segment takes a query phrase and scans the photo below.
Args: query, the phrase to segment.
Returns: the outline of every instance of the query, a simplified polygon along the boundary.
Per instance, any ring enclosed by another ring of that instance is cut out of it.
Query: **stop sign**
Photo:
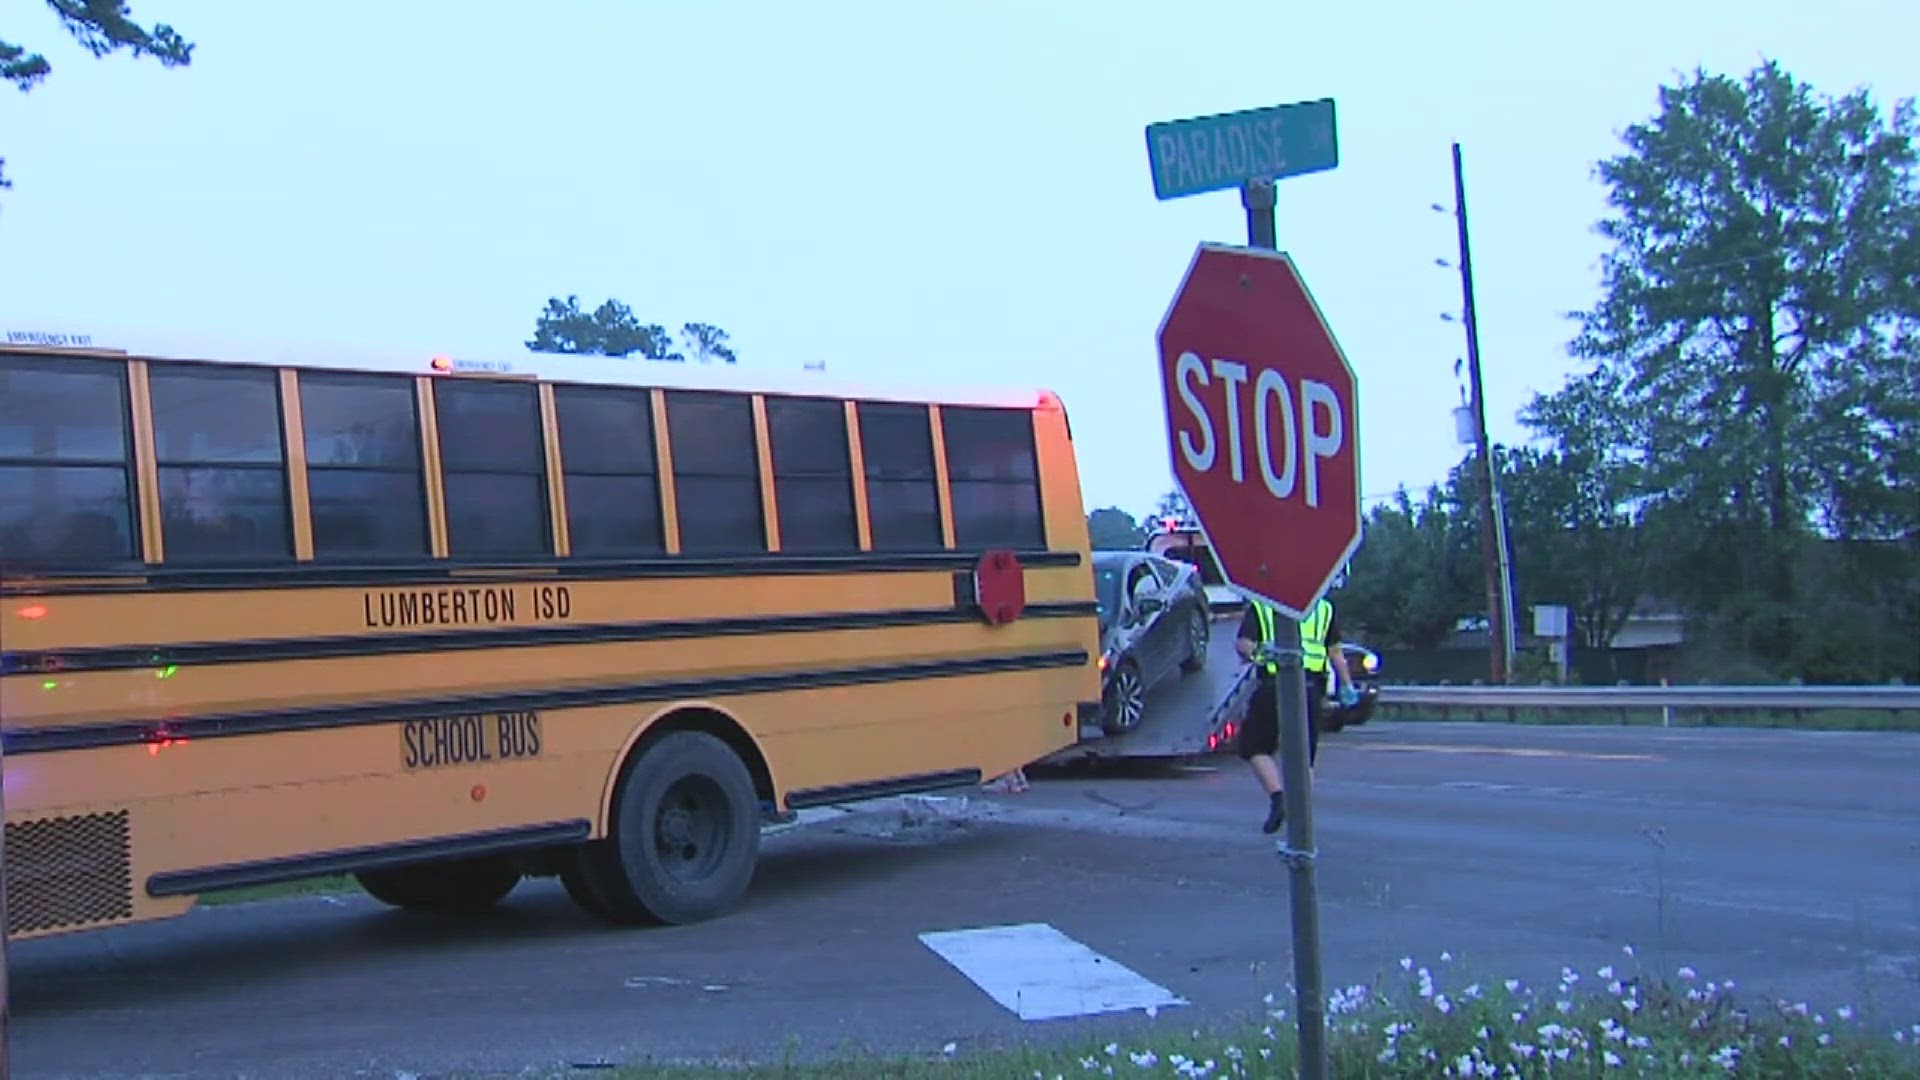
[[[1355,376],[1288,255],[1263,249],[1202,243],[1159,330],[1160,368],[1174,476],[1194,511],[1228,582],[1299,620],[1314,605],[1361,541]]]

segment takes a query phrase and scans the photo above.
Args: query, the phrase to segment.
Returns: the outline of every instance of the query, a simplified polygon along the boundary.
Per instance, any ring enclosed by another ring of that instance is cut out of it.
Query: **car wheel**
[[[1146,690],[1136,665],[1130,660],[1123,660],[1117,668],[1104,694],[1102,722],[1103,731],[1109,736],[1125,733],[1137,727],[1144,713]]]
[[[1205,668],[1210,641],[1210,627],[1206,618],[1199,610],[1190,613],[1187,634],[1189,641],[1189,655],[1182,665],[1183,670],[1190,673],[1199,671]]]

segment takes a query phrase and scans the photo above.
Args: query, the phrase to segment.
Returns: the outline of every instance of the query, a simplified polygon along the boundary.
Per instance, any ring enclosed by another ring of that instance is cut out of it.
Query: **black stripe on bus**
[[[370,566],[301,562],[231,568],[134,563],[104,567],[10,566],[0,569],[0,595],[172,592],[397,585],[477,580],[613,580],[643,578],[701,578],[969,570],[979,561],[983,551],[933,551],[893,553],[817,554],[760,553],[729,557],[664,556],[632,560],[560,559],[454,563],[444,560],[419,560]],[[1082,565],[1081,553],[1069,550],[1016,551],[1023,568],[1056,568]]]
[[[980,769],[958,769],[849,784],[791,791],[787,797],[787,804],[792,810],[847,803],[886,797],[935,791],[979,784],[983,777]]]
[[[606,686],[421,699],[92,724],[18,728],[4,733],[5,755],[137,745],[170,740],[191,740],[372,725],[481,712],[542,711],[694,698],[861,685],[1080,666],[1091,660],[1085,650],[1069,649],[768,674],[658,680]]]
[[[162,898],[356,872],[428,860],[477,857],[577,843],[589,839],[592,825],[584,819],[332,851],[307,855],[152,874],[147,880],[146,891],[150,897]]]
[[[0,653],[0,675],[66,673],[217,664],[364,657],[462,650],[636,642],[710,637],[924,626],[978,621],[978,610],[955,607],[818,613],[807,615],[749,616],[684,620],[657,620],[601,624],[323,636],[299,638],[127,645]],[[1097,614],[1097,604],[1091,600],[1028,604],[1023,617],[1056,618]]]

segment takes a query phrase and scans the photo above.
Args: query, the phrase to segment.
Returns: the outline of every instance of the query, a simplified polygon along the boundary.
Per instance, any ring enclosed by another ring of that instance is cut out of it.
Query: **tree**
[[[1461,469],[1447,488],[1431,487],[1417,503],[1403,488],[1393,500],[1376,505],[1365,517],[1365,540],[1352,559],[1350,571],[1336,598],[1342,625],[1364,632],[1368,641],[1382,647],[1428,649],[1441,645],[1463,617],[1484,608],[1478,539],[1473,520],[1462,510]]]
[[[152,56],[168,67],[188,67],[194,46],[185,40],[169,25],[157,24],[149,31],[133,21],[128,5],[122,0],[47,0],[65,28],[94,58],[102,57],[122,49],[130,50],[134,57]],[[0,76],[24,93],[43,81],[53,68],[44,56],[0,39]],[[12,187],[4,173],[5,159],[0,157],[0,190]]]
[[[1176,489],[1163,494],[1157,502],[1149,517],[1157,524],[1169,520],[1184,526],[1197,522],[1197,518],[1185,496]]]
[[[1130,513],[1116,507],[1105,507],[1093,511],[1087,516],[1092,547],[1100,549],[1132,549],[1140,547],[1145,537],[1145,533]]]
[[[589,314],[581,310],[576,296],[569,295],[565,301],[551,298],[537,320],[534,337],[525,343],[528,349],[539,352],[597,355],[624,357],[637,353],[647,360],[683,361],[686,357],[674,350],[672,336],[659,324],[642,324],[626,305],[610,298]]]
[[[1565,387],[1534,402],[1526,419],[1584,466],[1630,488],[1617,506],[1637,499],[1643,541],[1657,546],[1651,580],[1752,654],[1791,667],[1813,605],[1835,598],[1802,582],[1808,546],[1820,539],[1884,539],[1920,535],[1920,283],[1913,270],[1920,248],[1920,133],[1912,101],[1901,101],[1884,117],[1865,92],[1824,99],[1769,60],[1739,79],[1700,72],[1660,91],[1658,115],[1624,131],[1625,152],[1598,164],[1613,213],[1598,229],[1614,246],[1603,261],[1604,298],[1585,313],[1570,351],[1589,365]]]
[[[1606,649],[1645,594],[1647,544],[1620,472],[1583,449],[1494,448],[1514,570],[1517,612],[1545,603],[1568,606],[1575,640],[1586,648]],[[1465,507],[1473,521],[1478,522],[1479,502],[1470,500]],[[1479,483],[1478,478],[1459,475],[1454,486]]]
[[[682,326],[681,336],[694,360],[704,363],[718,359],[729,364],[735,363],[738,358],[728,342],[728,333],[715,326],[706,323],[688,322]]]

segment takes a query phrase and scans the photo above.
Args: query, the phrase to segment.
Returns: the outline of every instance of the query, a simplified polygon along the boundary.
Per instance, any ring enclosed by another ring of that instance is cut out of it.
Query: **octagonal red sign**
[[[1229,582],[1297,619],[1313,606],[1358,546],[1361,534],[1356,377],[1290,257],[1281,252],[1219,244],[1201,244],[1159,330],[1160,370],[1173,472]]]

